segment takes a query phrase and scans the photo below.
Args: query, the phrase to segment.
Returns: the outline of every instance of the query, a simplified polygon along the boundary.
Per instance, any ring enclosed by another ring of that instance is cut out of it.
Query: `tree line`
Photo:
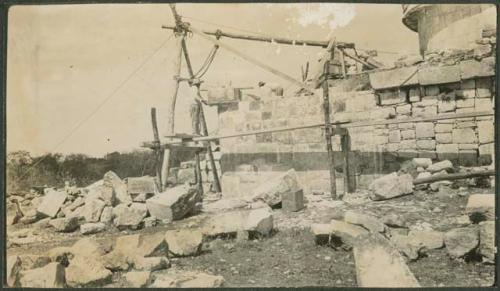
[[[32,187],[45,185],[55,187],[63,187],[67,180],[72,185],[80,187],[84,187],[102,178],[107,171],[114,171],[120,178],[133,177],[137,177],[146,175],[155,176],[155,156],[152,151],[138,150],[122,153],[118,152],[109,153],[100,158],[92,157],[82,154],[74,154],[64,155],[60,153],[49,153],[37,156],[33,156],[27,151],[8,152],[6,164],[7,192],[14,192],[27,191]],[[177,166],[182,161],[189,160],[191,157],[181,152],[171,157],[173,166]]]

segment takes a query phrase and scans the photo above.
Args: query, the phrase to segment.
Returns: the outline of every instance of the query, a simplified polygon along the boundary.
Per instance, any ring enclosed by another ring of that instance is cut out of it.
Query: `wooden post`
[[[323,86],[323,102],[325,125],[325,130],[326,148],[329,160],[330,181],[330,185],[331,195],[333,199],[337,199],[336,188],[336,180],[334,164],[334,157],[333,153],[331,137],[330,116],[329,91],[328,79],[329,69],[329,61],[327,60],[324,67],[324,78],[322,86]]]
[[[182,34],[181,36],[177,36],[175,49],[173,50],[175,57],[173,61],[174,77],[173,91],[171,97],[168,101],[167,106],[167,110],[166,114],[167,118],[167,124],[166,135],[170,136],[174,135],[175,123],[175,110],[176,102],[179,86],[179,79],[181,67],[182,47],[182,41],[184,37]],[[161,178],[163,185],[163,189],[165,189],[167,185],[167,178],[169,174],[170,166],[170,160],[171,150],[167,148],[164,151],[164,155],[162,165],[161,174]]]
[[[344,79],[346,79],[347,73],[345,59],[344,51],[339,49],[340,58],[342,73]]]
[[[352,162],[350,159],[350,137],[348,132],[347,132],[341,136],[341,146],[343,154],[343,161],[344,183],[344,195],[347,193],[351,193],[355,191],[356,189],[356,184],[355,177],[351,177],[351,167],[350,163]]]
[[[207,150],[212,170],[213,178],[215,183],[213,184],[215,192],[221,192],[221,186],[215,162],[211,145],[209,140],[207,144]],[[208,136],[208,130],[202,104],[198,99],[197,103],[199,111],[199,116],[198,120],[201,128],[202,133],[204,136]],[[182,48],[186,62],[186,63],[191,79],[194,75],[188,52],[187,47],[185,40],[182,40]],[[202,99],[200,94],[199,85],[197,87],[197,94],[200,99]],[[201,170],[200,172],[200,179],[201,177]]]
[[[159,133],[157,123],[156,108],[152,107],[154,108],[151,108],[151,117],[154,140],[155,145],[159,147],[154,150],[155,158],[155,166],[154,164],[157,181],[157,186],[160,192],[164,191],[163,190],[163,187],[161,173],[161,157],[160,144]]]

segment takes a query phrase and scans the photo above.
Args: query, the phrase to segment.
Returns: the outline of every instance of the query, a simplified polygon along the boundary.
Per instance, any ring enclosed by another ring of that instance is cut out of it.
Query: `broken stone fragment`
[[[475,194],[470,196],[469,197],[468,202],[466,208],[466,213],[469,215],[470,219],[473,223],[477,223],[486,220],[495,220],[495,194]]]
[[[49,191],[43,199],[41,203],[37,208],[37,212],[52,218],[56,217],[57,214],[63,205],[66,200],[68,195],[63,191]]]
[[[424,169],[428,168],[431,164],[432,166],[432,160],[429,158],[413,158],[412,162],[414,163],[416,167],[422,167]]]
[[[354,212],[356,211],[347,211],[344,215],[344,220],[345,222],[353,224],[362,226],[370,231],[375,232],[383,233],[385,230],[385,225],[376,218],[376,217],[370,215]]]
[[[431,230],[413,230],[409,232],[408,237],[413,243],[415,245],[421,245],[429,249],[438,249],[444,247],[444,235],[442,232]]]
[[[103,244],[101,244],[94,239],[92,238],[86,237],[77,241],[70,249],[72,253],[76,255],[89,256],[96,257],[101,256],[109,252],[111,248]]]
[[[408,288],[421,286],[406,264],[403,258],[395,248],[384,238],[380,234],[370,233],[359,237],[353,251],[356,269],[357,287],[381,287],[385,288],[400,287],[404,287]]]
[[[132,203],[129,207],[121,204],[114,208],[113,212],[115,216],[114,223],[119,228],[123,227],[127,227],[136,228],[140,225],[142,221],[147,215],[148,211],[146,205],[143,203]]]
[[[30,224],[34,223],[38,221],[44,217],[44,214],[42,214],[35,210],[28,210],[20,220],[19,222],[23,224]]]
[[[66,269],[66,279],[68,286],[73,287],[94,287],[101,286],[105,284],[110,282],[112,277],[112,272],[105,268],[104,264],[102,263],[100,259],[96,258],[96,254],[94,254],[89,256],[77,255],[71,260],[69,265]]]
[[[93,199],[99,199],[103,201],[104,201],[105,205],[108,206],[113,206],[116,204],[116,200],[115,193],[111,185],[106,184],[102,184],[104,185],[97,186],[90,189],[86,196],[86,200]],[[87,200],[86,203],[88,203]]]
[[[405,228],[407,227],[407,223],[403,216],[393,213],[392,214],[388,214],[382,217],[381,220],[382,222],[388,226],[392,227],[401,228]]]
[[[208,236],[214,236],[226,234],[236,234],[237,232],[242,230],[261,234],[262,235],[268,235],[273,227],[273,213],[269,206],[262,208],[247,210],[238,210],[219,214],[211,217],[205,221],[202,232]]]
[[[138,194],[152,194],[156,193],[156,185],[153,177],[147,176],[143,176],[145,177],[129,177],[127,180],[128,193],[129,195]]]
[[[297,174],[293,168],[285,173],[271,178],[258,186],[253,192],[250,198],[253,201],[262,200],[272,207],[282,202],[282,195],[290,192],[294,193],[302,189],[299,184]]]
[[[109,186],[113,189],[115,196],[116,199],[118,203],[128,203],[132,202],[130,197],[127,192],[127,184],[121,180],[119,176],[113,172],[109,171],[104,175],[103,180],[103,185],[105,185]]]
[[[18,286],[19,274],[21,270],[22,262],[19,256],[15,255],[11,256],[8,256],[6,262],[6,272],[7,286],[11,287],[15,287]]]
[[[293,212],[298,211],[304,208],[304,196],[303,191],[302,189],[295,192],[286,192],[282,194],[282,209],[285,211],[289,211]]]
[[[88,234],[92,234],[104,231],[106,228],[106,224],[105,224],[101,222],[97,222],[95,223],[85,223],[80,226],[80,230],[81,234],[87,235]]]
[[[29,254],[25,254],[20,256],[22,263],[21,267],[23,270],[27,270],[36,268],[40,268],[45,266],[51,262],[51,261],[50,257],[46,256],[35,255]]]
[[[165,236],[165,240],[168,246],[169,252],[175,256],[193,256],[199,254],[201,250],[203,239],[203,235],[201,231],[197,229],[182,229],[180,230],[170,230],[166,232]]]
[[[136,255],[146,257],[162,257],[168,255],[168,246],[165,240],[165,234],[160,232],[156,233],[150,234],[145,234],[141,235],[139,241],[139,245],[135,253]]]
[[[82,214],[85,219],[86,222],[98,222],[100,218],[102,211],[106,205],[107,204],[103,201],[97,198],[93,198],[87,197],[91,199],[86,199],[85,204],[83,207]]]
[[[443,160],[445,161],[438,162],[431,165],[426,170],[432,173],[444,171],[449,172],[453,171],[453,166],[452,162],[448,160]]]
[[[131,287],[136,288],[146,287],[149,283],[151,279],[151,272],[149,271],[133,271],[131,272],[127,272],[124,277],[126,281]]]
[[[166,269],[170,267],[170,263],[167,257],[142,257],[138,256],[133,258],[133,262],[132,262],[135,270],[144,271],[156,271]]]
[[[395,172],[384,176],[375,180],[370,184],[369,188],[371,191],[370,199],[374,200],[384,200],[393,198],[413,193],[413,179],[411,175],[407,174],[399,175]]]
[[[202,210],[204,212],[219,212],[237,209],[246,207],[248,203],[244,200],[236,198],[224,198],[219,200],[212,203],[204,204]]]
[[[422,254],[426,251],[425,247],[420,243],[410,239],[407,235],[393,235],[390,239],[391,242],[397,247],[399,251],[405,255],[408,259],[412,261],[417,260],[420,256]]]
[[[60,263],[54,262],[42,267],[24,271],[20,272],[20,278],[19,280],[21,287],[38,288],[60,288],[65,287],[65,268]]]
[[[109,224],[113,222],[113,217],[112,210],[113,212],[113,207],[109,206],[105,206],[107,207],[104,207],[100,217],[100,222],[107,224]]]
[[[316,244],[323,244],[328,243],[332,244],[337,247],[344,245],[344,244],[350,247],[353,246],[358,237],[369,232],[362,227],[341,221],[337,220],[332,220],[330,224],[311,224],[311,230],[315,238]]]
[[[214,288],[221,287],[224,282],[224,278],[221,276],[212,275],[204,273],[198,272],[185,271],[183,272],[174,272],[158,275],[154,283],[149,287],[158,288]]]
[[[167,189],[166,191],[155,196],[147,200],[146,203],[147,208],[151,216],[163,221],[172,221],[181,219],[193,210],[195,206],[195,204],[201,200],[201,196],[196,187],[191,187],[185,184]]]
[[[66,218],[63,218],[51,219],[49,223],[52,227],[54,227],[57,232],[71,232],[75,230],[79,227],[79,219],[76,217],[70,217]]]
[[[463,228],[458,228],[448,231],[445,235],[444,240],[448,254],[453,258],[461,258],[467,255],[476,249],[479,243],[479,232],[477,228],[473,227],[467,227]]]
[[[125,254],[119,251],[113,250],[112,252],[108,253],[101,257],[101,259],[105,268],[109,270],[114,272],[117,271],[127,271],[129,268],[129,257]]]
[[[480,223],[479,222],[480,235],[480,239],[479,252],[483,258],[483,261],[490,263],[494,263],[495,261],[496,246],[495,245],[495,221],[485,221]]]

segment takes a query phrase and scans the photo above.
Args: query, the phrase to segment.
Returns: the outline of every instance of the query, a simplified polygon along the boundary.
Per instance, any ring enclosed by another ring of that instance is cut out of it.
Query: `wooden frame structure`
[[[156,171],[161,190],[165,188],[169,171],[171,150],[175,148],[190,148],[196,150],[196,160],[195,175],[200,191],[203,191],[201,177],[199,152],[206,148],[210,160],[214,182],[214,187],[217,192],[222,191],[211,147],[210,142],[221,139],[275,132],[289,131],[301,129],[323,127],[325,131],[326,149],[329,157],[330,187],[332,198],[338,199],[336,188],[335,164],[331,139],[333,135],[341,135],[341,149],[343,157],[344,192],[353,192],[356,188],[356,181],[350,177],[349,157],[350,153],[350,138],[348,128],[358,127],[451,119],[485,116],[493,116],[495,112],[478,112],[458,114],[443,114],[439,116],[422,117],[405,119],[365,121],[359,122],[331,122],[328,79],[330,78],[330,61],[338,50],[342,67],[342,76],[346,77],[345,57],[351,58],[370,68],[376,68],[376,66],[346,53],[343,48],[354,48],[354,44],[344,43],[337,43],[333,39],[328,42],[299,41],[301,44],[326,47],[324,68],[318,79],[323,89],[324,122],[300,126],[275,128],[214,136],[208,136],[208,130],[201,103],[200,82],[192,82],[194,75],[185,40],[187,32],[198,35],[217,46],[225,49],[253,64],[300,87],[310,93],[315,94],[313,87],[271,67],[257,59],[242,52],[235,48],[220,41],[220,36],[242,39],[290,44],[297,44],[295,40],[281,39],[273,39],[224,33],[219,30],[212,32],[199,30],[188,23],[182,21],[175,8],[175,4],[169,4],[176,22],[176,26],[162,26],[165,28],[173,30],[177,39],[174,64],[174,76],[175,84],[172,98],[170,100],[167,114],[169,125],[165,142],[160,143],[156,122],[156,112],[152,109],[152,117],[154,138],[154,142],[144,142],[143,146],[154,150],[157,163]],[[179,82],[186,80],[198,88],[198,97],[197,104],[200,108],[199,120],[202,136],[191,136],[175,139],[174,128],[174,114]],[[184,56],[190,77],[182,80],[179,76],[181,65],[182,53]],[[163,161],[159,167],[162,153],[163,153]],[[214,35],[216,39],[209,36]]]

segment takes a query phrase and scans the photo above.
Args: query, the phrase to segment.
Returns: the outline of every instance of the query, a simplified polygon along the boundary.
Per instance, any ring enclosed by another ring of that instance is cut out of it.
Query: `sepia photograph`
[[[491,287],[496,285],[496,239],[495,136],[497,4],[472,2],[456,4],[346,3],[157,3],[19,4],[8,6],[5,34],[5,101],[3,237],[3,287],[12,288],[264,288],[348,287],[367,288]]]

